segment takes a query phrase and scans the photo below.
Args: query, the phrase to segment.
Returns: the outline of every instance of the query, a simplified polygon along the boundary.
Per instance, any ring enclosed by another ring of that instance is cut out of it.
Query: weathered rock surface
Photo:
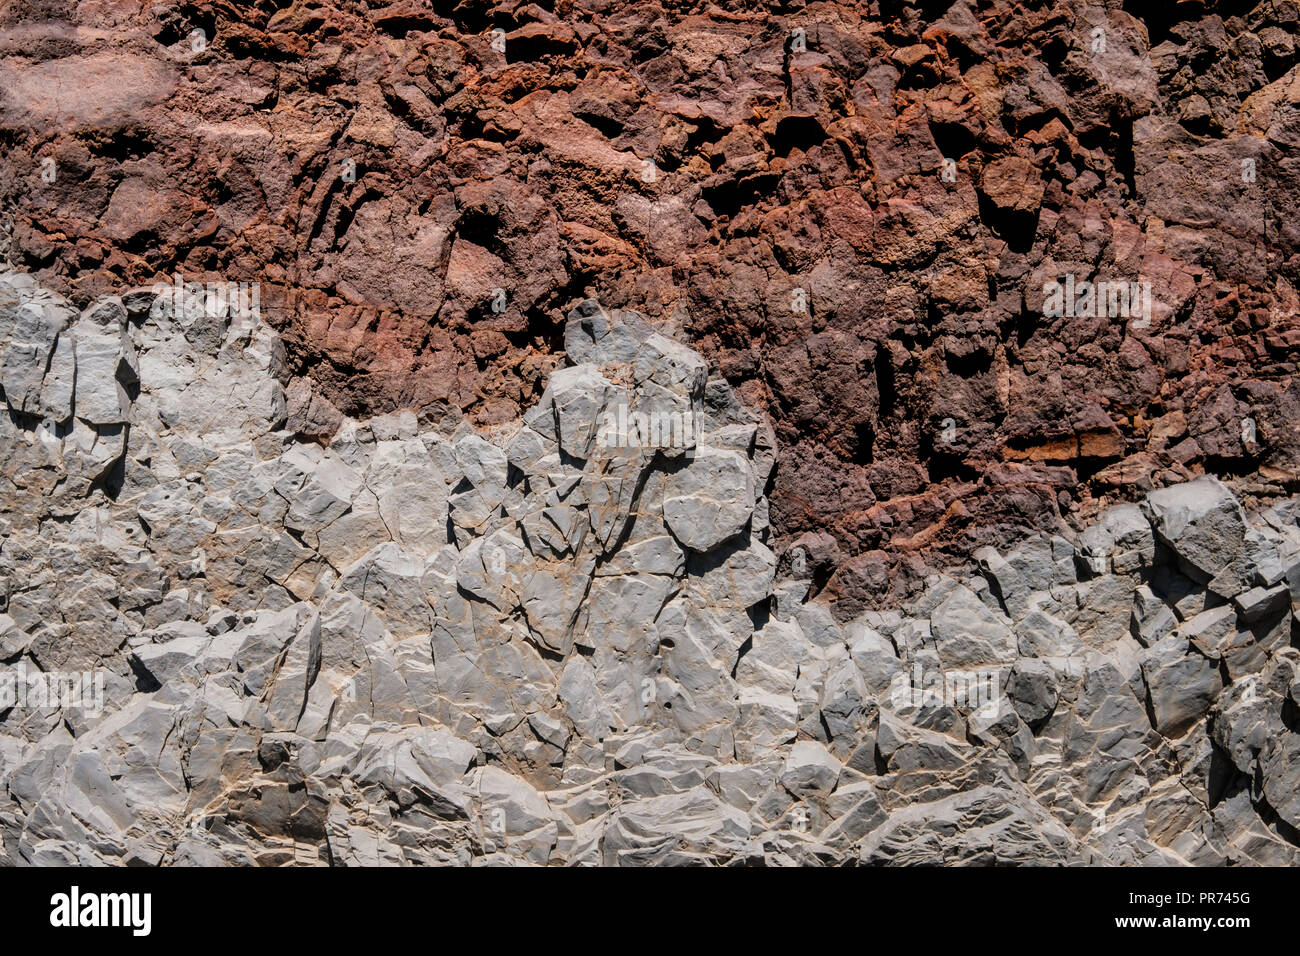
[[[846,610],[899,600],[944,561],[1057,523],[1201,474],[1249,475],[1250,494],[1295,494],[1300,476],[1300,296],[1300,73],[1294,0],[1205,3],[829,0],[681,2],[195,4],[9,2],[0,12],[0,238],[13,262],[84,307],[105,294],[172,275],[263,282],[268,317],[284,335],[291,371],[314,378],[314,404],[289,389],[291,431],[326,435],[344,412],[358,419],[403,408],[454,406],[483,426],[511,422],[533,405],[566,347],[565,314],[584,298],[636,309],[682,332],[751,407],[768,412],[785,452],[770,496],[777,554],[805,533],[834,538],[816,557],[818,577]],[[1046,283],[1077,280],[1150,283],[1149,317],[1044,312]],[[13,383],[20,407],[39,400]]]
[[[984,551],[968,574],[932,576],[908,602],[840,623],[804,579],[777,576],[764,490],[775,459],[772,430],[692,353],[632,314],[585,303],[569,317],[572,365],[551,375],[538,403],[520,419],[492,429],[440,428],[409,412],[340,421],[327,438],[290,422],[323,421],[314,394],[286,395],[280,338],[254,315],[130,292],[78,311],[20,274],[0,277],[0,533],[0,672],[101,674],[102,708],[41,698],[0,704],[0,863],[196,864],[383,863],[653,864],[1018,863],[1300,863],[1300,650],[1300,500],[1249,513],[1218,481],[1195,480],[1106,513],[1081,535],[1031,537],[1009,552]],[[696,415],[700,427],[659,448],[618,429],[619,407]]]

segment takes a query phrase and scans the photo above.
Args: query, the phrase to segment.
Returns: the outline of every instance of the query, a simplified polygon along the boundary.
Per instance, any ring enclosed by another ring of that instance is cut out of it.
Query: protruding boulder
[[[1155,728],[1167,738],[1181,737],[1186,730],[1206,713],[1223,687],[1223,682],[1216,662],[1200,653],[1189,652],[1190,644],[1186,637],[1172,635],[1149,648],[1142,662],[1142,669],[1148,690],[1149,704]]]
[[[1172,550],[1185,573],[1202,583],[1208,583],[1235,560],[1243,548],[1246,525],[1240,504],[1230,490],[1216,479],[1206,476],[1194,481],[1157,490],[1149,495],[1143,505],[1160,540]]]
[[[670,474],[665,484],[663,506],[665,520],[676,538],[685,546],[695,551],[707,551],[740,532],[752,514],[754,506],[753,476],[747,461],[737,452],[701,446],[687,463]]]

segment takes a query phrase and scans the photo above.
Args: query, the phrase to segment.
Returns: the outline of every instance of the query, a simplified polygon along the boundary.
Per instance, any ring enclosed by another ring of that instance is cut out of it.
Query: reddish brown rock
[[[1031,162],[1020,156],[1010,156],[992,162],[984,168],[980,184],[980,190],[998,210],[1029,213],[1037,210],[1042,201],[1044,190],[1038,173]]]
[[[12,262],[78,301],[171,277],[261,281],[264,308],[324,404],[305,396],[296,407],[309,434],[340,413],[458,408],[482,425],[510,420],[535,399],[557,361],[564,310],[586,296],[633,309],[693,340],[750,404],[770,413],[781,449],[771,497],[779,551],[806,533],[833,537],[824,580],[846,604],[861,604],[923,569],[1028,526],[1052,527],[1075,511],[1207,470],[1279,491],[1299,481],[1300,98],[1293,3],[1165,5],[1142,18],[1090,4],[791,2],[770,13],[746,4],[560,2],[554,5],[296,4],[275,11],[241,4],[49,4],[20,0],[0,10],[0,241]],[[1049,283],[1150,283],[1149,310],[1128,317],[1081,308],[1051,314]]]

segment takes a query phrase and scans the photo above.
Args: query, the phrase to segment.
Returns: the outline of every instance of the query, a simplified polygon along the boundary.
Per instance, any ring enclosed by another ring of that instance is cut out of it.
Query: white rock
[[[686,465],[668,476],[663,504],[665,520],[675,537],[685,546],[695,551],[707,551],[740,532],[752,514],[754,503],[753,475],[747,460],[736,452],[700,446]]]
[[[780,777],[781,784],[797,796],[818,795],[828,794],[838,781],[842,768],[841,763],[818,742],[807,740],[799,740],[791,747]]]

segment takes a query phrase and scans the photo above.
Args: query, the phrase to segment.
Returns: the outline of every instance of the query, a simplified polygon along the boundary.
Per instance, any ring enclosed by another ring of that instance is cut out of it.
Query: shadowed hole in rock
[[[1100,150],[1108,155],[1125,186],[1128,198],[1137,195],[1137,187],[1135,178],[1136,168],[1133,127],[1133,119],[1124,117],[1112,108],[1107,124],[1080,132],[1079,145],[1088,150]]]
[[[760,174],[739,180],[729,179],[719,184],[701,189],[701,194],[707,204],[720,217],[733,218],[743,209],[757,204],[780,179],[776,174]]]
[[[84,141],[87,148],[92,154],[106,160],[120,163],[130,160],[138,160],[155,151],[156,146],[150,131],[142,127],[132,127],[115,132],[112,136],[90,135]]]
[[[931,121],[929,125],[932,136],[938,149],[945,158],[958,159],[976,148],[976,139],[973,133],[965,126],[957,123],[944,123]]]
[[[162,688],[162,684],[133,656],[127,656],[127,662],[136,679],[135,690],[141,693],[153,693]]]
[[[409,33],[430,32],[436,31],[439,27],[438,18],[417,13],[398,13],[382,16],[374,21],[380,32],[397,39],[404,39]]]
[[[623,133],[625,125],[614,117],[587,110],[578,109],[574,111],[574,116],[594,127],[609,139],[615,139]]]
[[[773,151],[778,156],[787,158],[794,149],[806,152],[827,140],[828,135],[821,123],[815,117],[805,116],[792,116],[782,119],[778,124],[775,132],[770,138]]]
[[[1005,241],[1014,252],[1025,253],[1032,249],[1039,218],[1039,210],[1035,209],[1031,211],[1000,209],[985,194],[979,193],[980,220],[997,236]]]
[[[435,15],[452,22],[459,32],[477,34],[486,31],[493,23],[493,6],[483,0],[430,0],[430,7]],[[505,23],[497,26],[507,27]]]
[[[499,236],[501,228],[500,219],[490,211],[478,208],[465,210],[455,230],[458,236],[499,256],[505,250]]]
[[[563,36],[544,33],[513,37],[507,41],[505,54],[507,63],[535,63],[550,57],[563,57],[574,53],[576,43],[573,39]]]
[[[736,679],[740,663],[747,654],[752,650],[753,644],[753,638],[751,636],[745,640],[737,651],[736,661],[732,669],[731,674],[732,680]]]
[[[854,464],[866,465],[874,462],[875,433],[872,421],[858,423],[853,429],[854,437],[853,449],[850,458]]]

